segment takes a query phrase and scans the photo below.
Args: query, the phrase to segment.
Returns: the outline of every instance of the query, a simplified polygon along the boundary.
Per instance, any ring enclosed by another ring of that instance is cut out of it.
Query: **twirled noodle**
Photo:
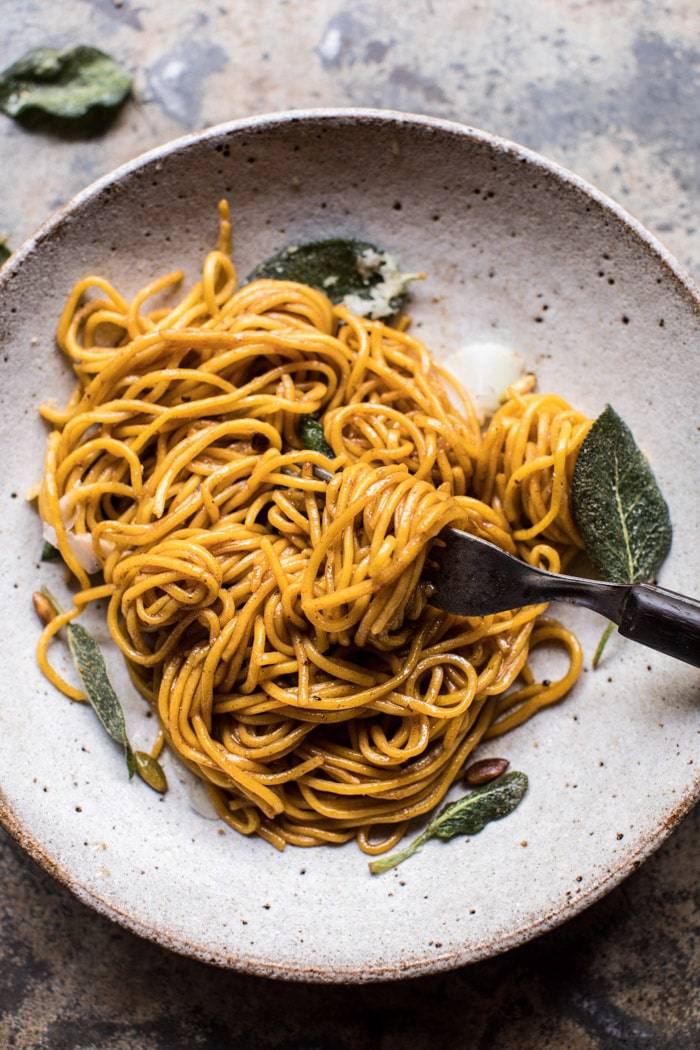
[[[109,597],[108,626],[139,688],[156,709],[168,745],[206,783],[218,812],[234,829],[259,834],[279,847],[356,840],[368,854],[391,848],[409,821],[438,804],[479,742],[513,727],[567,692],[580,670],[580,648],[571,632],[541,617],[544,605],[480,618],[451,616],[427,604],[421,575],[432,539],[447,525],[457,525],[537,564],[556,569],[582,544],[568,509],[571,470],[589,422],[554,395],[511,395],[482,437],[467,396],[457,410],[428,349],[403,329],[356,316],[307,286],[263,279],[239,288],[227,250],[227,211],[222,209],[222,242],[206,259],[201,280],[174,309],[145,310],[147,298],[175,286],[180,273],[153,282],[128,303],[104,278],[88,277],[74,288],[58,327],[58,344],[72,362],[79,382],[65,410],[44,406],[43,414],[52,425],[39,506],[79,587],[72,616],[94,597]],[[526,661],[534,645],[553,640],[566,650],[569,668],[559,682],[535,683]],[[299,420],[310,413],[320,418],[334,460],[302,447]],[[44,630],[38,656],[46,673],[70,696],[81,696],[48,665],[46,649],[62,620]],[[314,464],[334,472],[328,485],[314,477]],[[105,581],[94,586],[89,575],[99,568]]]

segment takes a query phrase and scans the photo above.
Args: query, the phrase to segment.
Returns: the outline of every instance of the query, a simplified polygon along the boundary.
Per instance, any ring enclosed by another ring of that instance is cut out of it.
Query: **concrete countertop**
[[[516,140],[575,171],[615,199],[653,232],[696,280],[700,275],[700,7],[695,0],[501,0],[384,0],[222,0],[206,6],[194,0],[83,0],[0,2],[4,68],[31,47],[93,44],[118,57],[134,75],[134,94],[105,136],[73,142],[26,130],[0,114],[0,234],[15,248],[53,211],[94,179],[153,146],[219,121],[276,110],[324,106],[374,106],[452,118]],[[284,1048],[288,1050],[426,1050],[441,1047],[517,1050],[613,1048],[694,1048],[700,1046],[699,898],[700,826],[697,809],[645,865],[603,900],[566,925],[508,954],[452,973],[392,984],[343,987],[285,984],[210,968],[146,943],[83,907],[0,831],[0,1046],[20,1050],[152,1050]]]

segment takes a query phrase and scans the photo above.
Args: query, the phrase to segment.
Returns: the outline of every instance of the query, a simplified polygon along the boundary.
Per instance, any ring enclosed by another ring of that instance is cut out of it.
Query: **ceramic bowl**
[[[276,850],[206,819],[193,808],[190,778],[170,756],[164,759],[172,788],[163,798],[125,777],[121,756],[85,706],[66,702],[40,675],[33,656],[39,631],[30,596],[42,582],[62,586],[61,568],[40,561],[41,527],[25,492],[41,473],[46,434],[36,406],[50,396],[62,402],[73,384],[53,341],[57,319],[73,281],[91,271],[105,274],[128,296],[153,276],[182,266],[192,280],[217,236],[217,201],[228,197],[233,215],[235,262],[241,275],[287,243],[337,234],[369,239],[397,255],[404,269],[428,275],[411,292],[412,329],[440,356],[467,342],[499,342],[518,349],[544,389],[554,389],[592,417],[612,402],[648,454],[672,512],[675,540],[659,582],[687,594],[700,594],[697,548],[697,478],[700,472],[700,435],[693,392],[700,389],[699,294],[662,247],[619,207],[573,175],[519,146],[462,125],[388,112],[313,111],[259,117],[220,126],[161,147],[97,182],[62,209],[5,266],[0,277],[0,338],[2,346],[2,583],[4,635],[0,705],[0,817],[24,848],[87,904],[137,933],[179,952],[233,969],[284,978],[336,983],[390,979],[453,968],[504,951],[571,917],[616,885],[662,841],[696,802],[698,790],[698,671],[629,642],[614,638],[598,671],[589,662],[604,621],[585,610],[556,610],[581,637],[588,666],[569,698],[496,744],[531,779],[528,797],[513,815],[470,839],[431,843],[399,869],[374,878],[357,847]],[[154,730],[98,620],[93,621],[123,700],[134,746],[149,747]]]

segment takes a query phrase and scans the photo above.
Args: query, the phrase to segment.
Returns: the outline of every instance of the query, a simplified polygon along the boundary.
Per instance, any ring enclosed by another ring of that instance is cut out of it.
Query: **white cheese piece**
[[[218,820],[219,816],[203,783],[199,780],[194,780],[190,785],[189,796],[189,800],[191,808],[202,817],[209,820]]]
[[[479,421],[483,423],[495,413],[502,401],[504,392],[521,378],[525,369],[525,359],[511,348],[502,344],[485,342],[469,344],[455,350],[440,361],[441,365],[465,388],[476,410]]]
[[[407,285],[412,281],[421,278],[423,274],[406,274],[401,272],[395,258],[387,252],[380,252],[368,248],[358,254],[356,263],[358,272],[364,281],[369,282],[371,278],[378,274],[381,278],[380,282],[368,287],[366,292],[347,294],[343,299],[343,303],[350,311],[359,316],[375,319],[389,316],[392,312],[392,301],[404,293]]]
[[[89,575],[98,572],[101,566],[95,552],[91,536],[86,533],[76,534],[72,531],[77,517],[77,512],[75,508],[70,515],[66,515],[67,496],[63,496],[59,502],[64,526],[66,530],[68,547],[79,566]],[[58,549],[58,539],[54,526],[47,522],[42,522],[43,539],[47,542]]]

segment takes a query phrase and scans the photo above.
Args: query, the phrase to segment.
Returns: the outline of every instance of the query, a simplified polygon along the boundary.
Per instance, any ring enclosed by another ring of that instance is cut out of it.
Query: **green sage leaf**
[[[132,82],[130,74],[114,59],[97,48],[81,45],[65,51],[42,47],[29,51],[0,74],[0,108],[8,115],[28,125],[56,131],[78,130],[97,131],[105,127],[128,96]]]
[[[611,582],[632,584],[652,579],[669,551],[672,539],[672,529],[668,507],[662,495],[649,463],[637,445],[631,431],[609,404],[592,426],[581,447],[574,472],[572,486],[572,510],[592,563],[602,578]]]
[[[323,425],[314,417],[310,415],[303,415],[300,421],[300,437],[305,448],[314,451],[318,452],[331,459],[335,457],[332,449],[325,439]]]
[[[476,835],[489,823],[501,819],[510,814],[519,804],[528,790],[528,778],[523,772],[512,771],[493,780],[451,803],[446,804],[430,822],[421,834],[404,848],[395,854],[377,859],[369,864],[371,874],[380,874],[395,867],[414,853],[431,837],[447,841],[458,835]]]
[[[10,257],[12,253],[10,249],[6,239],[0,239],[0,266],[2,266]]]
[[[458,835],[476,835],[489,823],[503,818],[511,813],[521,801],[527,791],[528,780],[524,772],[514,771],[503,775],[478,788],[461,798],[445,806],[427,826],[431,836],[446,841]]]
[[[70,622],[67,626],[68,647],[92,710],[96,713],[110,737],[123,748],[130,780],[136,770],[136,762],[126,732],[126,723],[122,706],[112,687],[100,648],[92,636],[82,625]],[[47,587],[42,587],[41,592],[57,614],[62,611],[61,607]]]
[[[60,550],[48,541],[44,541],[41,551],[40,560],[43,562],[53,561],[61,557]]]
[[[126,727],[122,707],[109,679],[102,655],[95,641],[86,629],[80,624],[70,622],[67,628],[69,648],[88,699],[106,731],[115,742],[121,745],[124,750],[129,777],[133,776],[137,768],[133,752],[126,733]]]
[[[324,293],[336,304],[342,303],[355,314],[375,319],[387,319],[398,313],[406,298],[408,284],[422,275],[402,273],[395,258],[387,252],[367,242],[352,239],[332,238],[327,240],[289,246],[261,264],[250,274],[249,279],[268,278],[293,281],[306,284]]]
[[[88,700],[108,734],[124,751],[129,778],[136,773],[157,792],[164,793],[167,789],[167,782],[164,771],[156,759],[143,751],[134,752],[128,739],[123,709],[109,679],[104,659],[96,642],[90,634],[81,624],[72,621],[67,624],[67,632],[69,648]],[[41,592],[48,601],[56,614],[63,610],[48,588],[42,587]]]

